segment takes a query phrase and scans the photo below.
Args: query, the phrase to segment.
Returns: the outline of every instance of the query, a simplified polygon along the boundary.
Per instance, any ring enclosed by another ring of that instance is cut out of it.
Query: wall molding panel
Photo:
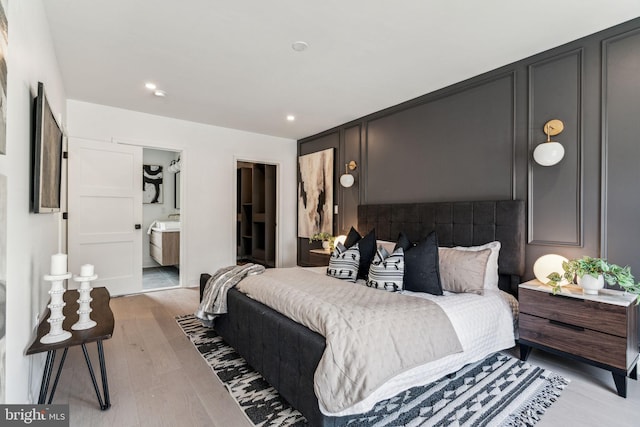
[[[600,251],[602,256],[617,264],[631,266],[636,277],[640,276],[640,261],[637,256],[640,237],[640,227],[638,227],[638,201],[640,197],[640,148],[638,142],[640,131],[640,29],[635,29],[603,40],[601,48],[602,52],[601,141],[601,180]]]
[[[583,206],[582,202],[583,182],[582,154],[583,150],[582,122],[583,111],[583,49],[578,49],[533,63],[528,66],[528,134],[528,243],[534,245],[571,246],[581,246],[583,241]],[[559,164],[547,167],[538,165],[533,159],[532,154],[535,147],[547,139],[543,130],[544,124],[550,119],[561,119],[564,124],[564,131],[552,139],[561,143],[565,150],[565,156]]]

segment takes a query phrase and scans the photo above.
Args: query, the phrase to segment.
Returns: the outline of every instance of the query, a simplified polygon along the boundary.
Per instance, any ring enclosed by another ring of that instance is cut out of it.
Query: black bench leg
[[[38,404],[45,404],[48,391],[49,383],[53,369],[54,362],[55,360],[56,350],[49,350],[47,354],[41,385],[38,401]]]
[[[85,344],[82,344],[82,348],[84,355],[94,388],[101,410],[107,409],[106,408],[102,398],[100,391],[98,387],[97,382],[91,362],[89,356],[87,349]]]
[[[97,343],[101,374],[102,379],[103,391],[105,402],[105,404],[102,410],[108,409],[111,405],[108,384],[107,373],[105,360],[102,340],[98,340]]]

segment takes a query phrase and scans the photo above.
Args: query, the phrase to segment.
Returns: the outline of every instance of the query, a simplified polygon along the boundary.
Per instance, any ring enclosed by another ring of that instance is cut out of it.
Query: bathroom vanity
[[[180,241],[180,230],[161,230],[157,228],[152,228],[150,236],[150,255],[155,261],[164,266],[179,265]]]

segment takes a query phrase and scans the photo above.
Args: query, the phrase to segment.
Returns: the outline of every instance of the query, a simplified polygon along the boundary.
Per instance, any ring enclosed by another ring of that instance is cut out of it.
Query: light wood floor
[[[53,403],[70,403],[71,426],[172,426],[250,427],[251,425],[197,351],[181,331],[174,319],[176,315],[192,313],[197,306],[199,292],[195,289],[173,289],[126,297],[115,298],[110,302],[115,315],[116,326],[113,338],[104,343],[112,405],[108,411],[100,412],[80,347],[70,349]],[[546,412],[538,426],[586,427],[640,426],[640,386],[637,381],[629,380],[628,399],[617,397],[611,374],[602,370],[549,355],[534,350],[528,361],[556,372],[572,380],[558,401]],[[91,354],[99,373],[95,345],[90,345]]]

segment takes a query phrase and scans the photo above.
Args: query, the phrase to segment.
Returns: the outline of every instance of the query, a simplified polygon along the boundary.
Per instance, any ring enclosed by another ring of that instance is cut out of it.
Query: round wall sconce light
[[[562,121],[555,119],[547,122],[544,126],[544,131],[547,136],[547,140],[536,147],[533,153],[533,157],[536,162],[537,163],[542,166],[552,166],[560,162],[564,156],[565,151],[563,146],[559,142],[551,141],[549,137],[557,135],[563,131],[564,126]]]
[[[353,160],[346,164],[345,165],[345,172],[344,174],[340,176],[340,185],[343,187],[348,188],[352,187],[355,181],[355,179],[353,175],[349,173],[349,170],[354,171],[357,167],[357,163]]]

